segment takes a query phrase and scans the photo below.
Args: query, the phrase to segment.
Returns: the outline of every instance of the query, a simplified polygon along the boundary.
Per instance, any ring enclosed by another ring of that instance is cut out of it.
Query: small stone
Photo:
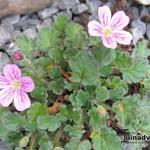
[[[143,38],[143,37],[146,32],[146,24],[142,21],[138,19],[139,20],[134,20],[131,24],[131,30],[133,37],[133,44],[136,44],[139,40]]]
[[[11,39],[11,34],[8,29],[8,28],[3,25],[1,25],[0,28],[0,46],[1,46]],[[1,60],[1,59],[0,58],[0,60]]]
[[[49,7],[51,8],[47,8],[38,12],[38,14],[39,18],[43,20],[49,17],[50,17],[58,12],[58,9],[57,8]]]
[[[13,25],[17,23],[18,23],[20,19],[20,15],[13,15],[15,16],[4,17],[6,18],[2,19],[2,23],[5,23],[3,24],[8,23]]]
[[[142,19],[145,15],[146,16],[150,15],[150,14],[149,10],[145,7],[143,5],[140,15]]]
[[[85,4],[81,4],[76,6],[72,9],[72,12],[77,15],[83,13],[83,12],[88,10],[88,8]]]
[[[0,141],[0,150],[8,150],[8,149],[6,145],[3,141]]]
[[[30,28],[28,29],[23,32],[28,38],[32,38],[33,39],[37,37],[37,33],[36,28]]]
[[[147,24],[146,33],[146,35],[150,41],[150,24]]]
[[[36,27],[38,31],[39,31],[44,28],[46,27],[50,27],[52,24],[52,19],[50,18],[47,19],[42,22],[42,23],[37,25]]]
[[[69,9],[74,7],[76,5],[80,3],[79,0],[57,0],[59,1],[58,6],[61,10]]]
[[[150,0],[135,0],[141,4],[146,5],[150,5]]]
[[[98,8],[102,3],[98,0],[92,0],[94,1],[87,2],[87,5],[89,9],[89,12],[92,14],[96,14],[98,10]]]
[[[0,72],[2,72],[3,68],[5,65],[10,63],[9,57],[4,53],[2,52],[0,52]]]
[[[132,18],[133,19],[138,19],[140,15],[139,10],[137,7],[133,6],[132,8],[131,6],[130,12],[131,10]]]

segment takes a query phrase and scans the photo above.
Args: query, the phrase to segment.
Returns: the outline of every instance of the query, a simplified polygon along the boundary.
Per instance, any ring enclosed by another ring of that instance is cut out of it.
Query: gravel
[[[2,52],[0,52],[0,72],[2,72],[3,68],[5,65],[10,63],[9,57],[4,53]]]
[[[150,40],[150,24],[147,24],[146,33],[147,38]]]
[[[88,10],[88,9],[87,5],[83,4],[82,4],[75,6],[72,10],[73,13],[77,15],[82,13]]]
[[[38,12],[38,14],[39,18],[43,20],[48,18],[55,14],[59,11],[58,8],[51,7],[53,8],[47,8]]]
[[[10,16],[3,19],[2,20],[1,22],[4,24],[6,23],[7,24],[11,24],[12,25],[17,24],[20,20],[20,15],[13,15],[15,16]]]

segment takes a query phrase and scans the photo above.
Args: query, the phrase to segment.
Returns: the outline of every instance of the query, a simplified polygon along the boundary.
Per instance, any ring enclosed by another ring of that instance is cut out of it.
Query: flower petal
[[[21,89],[26,92],[32,92],[35,87],[34,83],[32,79],[28,77],[23,77],[20,79],[21,83]]]
[[[111,26],[112,30],[118,30],[122,29],[129,24],[129,18],[123,11],[119,11],[115,13],[112,18],[110,24],[110,28]]]
[[[7,107],[8,106],[12,103],[14,96],[14,90],[12,88],[8,87],[6,88],[4,88],[4,89],[0,91],[0,105],[4,106],[2,107]]]
[[[88,24],[88,31],[91,36],[101,36],[102,34],[102,30],[103,30],[100,23],[97,21],[93,20],[94,21],[90,21]]]
[[[99,7],[98,12],[99,19],[103,27],[104,27],[108,25],[111,19],[111,11],[109,7],[107,6],[101,6],[103,7]]]
[[[28,96],[24,91],[20,90],[16,90],[14,96],[14,102],[15,108],[19,111],[23,111],[31,106],[31,104],[30,100]]]
[[[112,34],[113,39],[116,39],[114,40],[121,44],[128,45],[132,42],[131,41],[133,38],[131,34],[131,33],[128,32],[123,30],[119,30],[121,31],[114,31]]]
[[[107,46],[105,47],[115,49],[117,46],[117,42],[115,41],[110,37],[102,37],[102,39],[104,46]]]
[[[0,76],[0,89],[2,89],[10,85],[10,81],[5,77],[1,75]]]
[[[18,79],[21,77],[21,71],[18,67],[18,66],[13,64],[9,64],[4,67],[4,72],[3,70],[4,75],[6,78],[11,80]]]

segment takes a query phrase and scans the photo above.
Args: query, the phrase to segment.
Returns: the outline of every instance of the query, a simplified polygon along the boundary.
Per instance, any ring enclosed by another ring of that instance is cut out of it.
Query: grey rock
[[[87,5],[83,4],[81,4],[76,6],[72,9],[72,12],[77,15],[83,13],[83,12],[88,10],[88,9]]]
[[[89,11],[92,15],[93,13],[96,14],[98,10],[98,8],[102,3],[98,0],[95,0],[87,2],[87,7],[88,5]]]
[[[42,23],[37,25],[36,27],[39,32],[42,28],[46,27],[50,27],[52,24],[52,19],[50,18],[47,19],[42,22]]]
[[[135,0],[141,4],[146,5],[150,5],[150,0]]]
[[[11,42],[11,43],[7,45],[7,47],[6,52],[10,55],[8,56],[12,56],[15,52],[19,50],[19,49],[15,42]]]
[[[139,9],[137,7],[133,6],[134,7],[130,7],[130,10],[132,15],[132,19],[138,19],[140,15]]]
[[[1,25],[0,28],[0,46],[4,44],[11,39],[11,34],[7,27],[3,25]],[[0,58],[0,60],[1,60],[1,59]]]
[[[0,72],[2,72],[3,68],[6,64],[10,63],[9,57],[4,53],[2,52],[0,52]]]
[[[14,25],[14,24],[18,23],[20,19],[20,15],[16,15],[12,16],[6,17],[4,19],[3,18],[1,22],[5,24],[5,23],[8,24],[6,23],[10,24]]]
[[[33,39],[37,37],[37,33],[36,28],[28,28],[30,29],[26,29],[23,33],[28,37]]]
[[[24,18],[20,20],[18,24],[17,24],[15,28],[17,29],[15,30],[24,30],[35,27],[36,25],[40,24],[41,21],[37,19],[35,19],[29,18],[25,16]]]
[[[145,7],[143,6],[141,10],[140,15],[141,18],[145,16],[148,16],[150,14],[149,10]]]
[[[147,36],[150,41],[150,24],[147,24],[146,33]]]
[[[0,141],[0,150],[8,150],[8,149],[6,145],[3,141]]]
[[[146,24],[142,21],[138,19],[139,20],[134,20],[131,24],[131,30],[133,37],[133,44],[136,44],[139,40],[143,38],[145,33],[146,33]]]
[[[58,0],[58,3],[57,4],[60,9],[63,10],[72,8],[76,5],[80,3],[79,0]]]
[[[47,8],[38,12],[38,14],[39,18],[43,20],[47,18],[52,16],[53,15],[58,12],[58,8],[50,7],[51,8]]]

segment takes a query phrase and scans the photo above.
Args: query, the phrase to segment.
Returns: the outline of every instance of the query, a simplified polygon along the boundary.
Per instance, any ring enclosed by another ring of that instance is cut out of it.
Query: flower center
[[[21,84],[20,81],[16,80],[14,80],[14,82],[13,80],[11,84],[14,89],[20,89],[21,88]]]
[[[110,36],[112,32],[112,30],[106,27],[107,28],[104,28],[103,32],[106,37]]]

